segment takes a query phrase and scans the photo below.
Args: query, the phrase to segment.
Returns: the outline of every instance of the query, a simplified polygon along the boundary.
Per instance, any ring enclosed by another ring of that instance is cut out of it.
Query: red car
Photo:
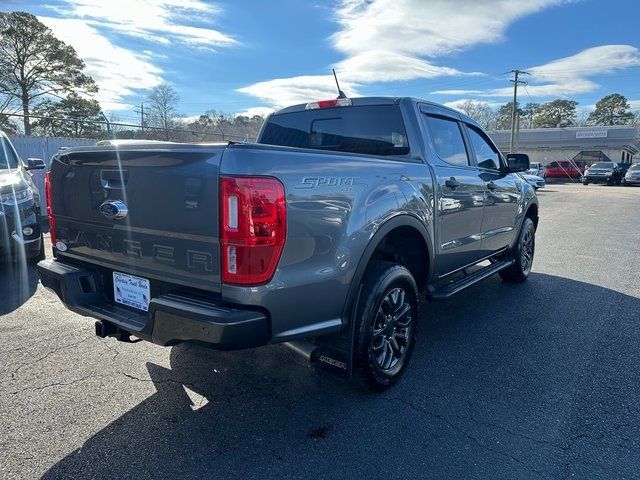
[[[573,162],[567,161],[553,161],[545,166],[546,174],[546,178],[580,178],[584,170],[584,166],[574,164]]]

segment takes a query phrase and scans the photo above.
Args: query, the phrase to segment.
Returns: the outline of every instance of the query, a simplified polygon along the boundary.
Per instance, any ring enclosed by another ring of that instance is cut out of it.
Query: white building
[[[626,126],[604,126],[600,127],[578,127],[556,128],[522,129],[519,133],[514,151],[528,154],[532,162],[539,162],[546,164],[558,160],[573,160],[580,165],[589,165],[598,161],[609,161],[623,163],[628,163],[639,160],[640,144],[638,137],[638,132],[634,127]],[[503,153],[509,153],[510,131],[504,130],[487,132]]]

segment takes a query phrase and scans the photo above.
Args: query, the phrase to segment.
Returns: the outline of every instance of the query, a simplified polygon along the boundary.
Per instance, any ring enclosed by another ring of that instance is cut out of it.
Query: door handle
[[[451,178],[445,181],[445,186],[450,188],[453,190],[454,190],[460,186],[460,183],[454,178],[456,177],[449,177]]]
[[[487,183],[487,189],[491,190],[492,191],[498,188],[498,187],[493,181],[489,181],[491,182]]]

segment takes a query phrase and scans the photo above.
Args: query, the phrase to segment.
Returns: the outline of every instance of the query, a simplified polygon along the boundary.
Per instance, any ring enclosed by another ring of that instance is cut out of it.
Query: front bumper
[[[615,177],[614,176],[592,175],[593,176],[586,175],[588,176],[583,176],[583,182],[597,183],[601,182],[606,183],[615,181]]]
[[[5,250],[13,255],[20,250],[24,251],[27,257],[32,257],[37,255],[41,252],[42,233],[38,211],[34,203],[22,206],[14,207],[8,207],[5,205],[0,205],[0,250]],[[30,227],[31,231],[30,235],[24,235],[23,230]]]
[[[115,303],[109,293],[105,277],[100,271],[55,260],[44,260],[37,264],[43,286],[53,290],[69,309],[81,315],[95,318],[107,325],[106,330],[114,334],[124,332],[159,345],[173,345],[183,342],[197,343],[222,350],[234,350],[265,345],[270,339],[269,320],[264,312],[240,309],[207,299],[191,297],[181,293],[168,293],[151,299],[148,313]]]

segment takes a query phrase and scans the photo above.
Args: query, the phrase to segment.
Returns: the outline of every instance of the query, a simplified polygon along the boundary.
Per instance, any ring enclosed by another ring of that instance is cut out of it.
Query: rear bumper
[[[148,312],[140,311],[115,303],[108,294],[103,276],[100,272],[55,260],[45,260],[38,263],[38,268],[43,286],[55,292],[67,308],[81,315],[95,318],[107,324],[105,330],[112,333],[124,332],[159,345],[172,345],[184,342],[198,343],[221,350],[229,350],[249,348],[264,345],[270,340],[269,320],[263,312],[234,308],[209,300],[198,299],[175,293],[166,294],[151,299]]]

